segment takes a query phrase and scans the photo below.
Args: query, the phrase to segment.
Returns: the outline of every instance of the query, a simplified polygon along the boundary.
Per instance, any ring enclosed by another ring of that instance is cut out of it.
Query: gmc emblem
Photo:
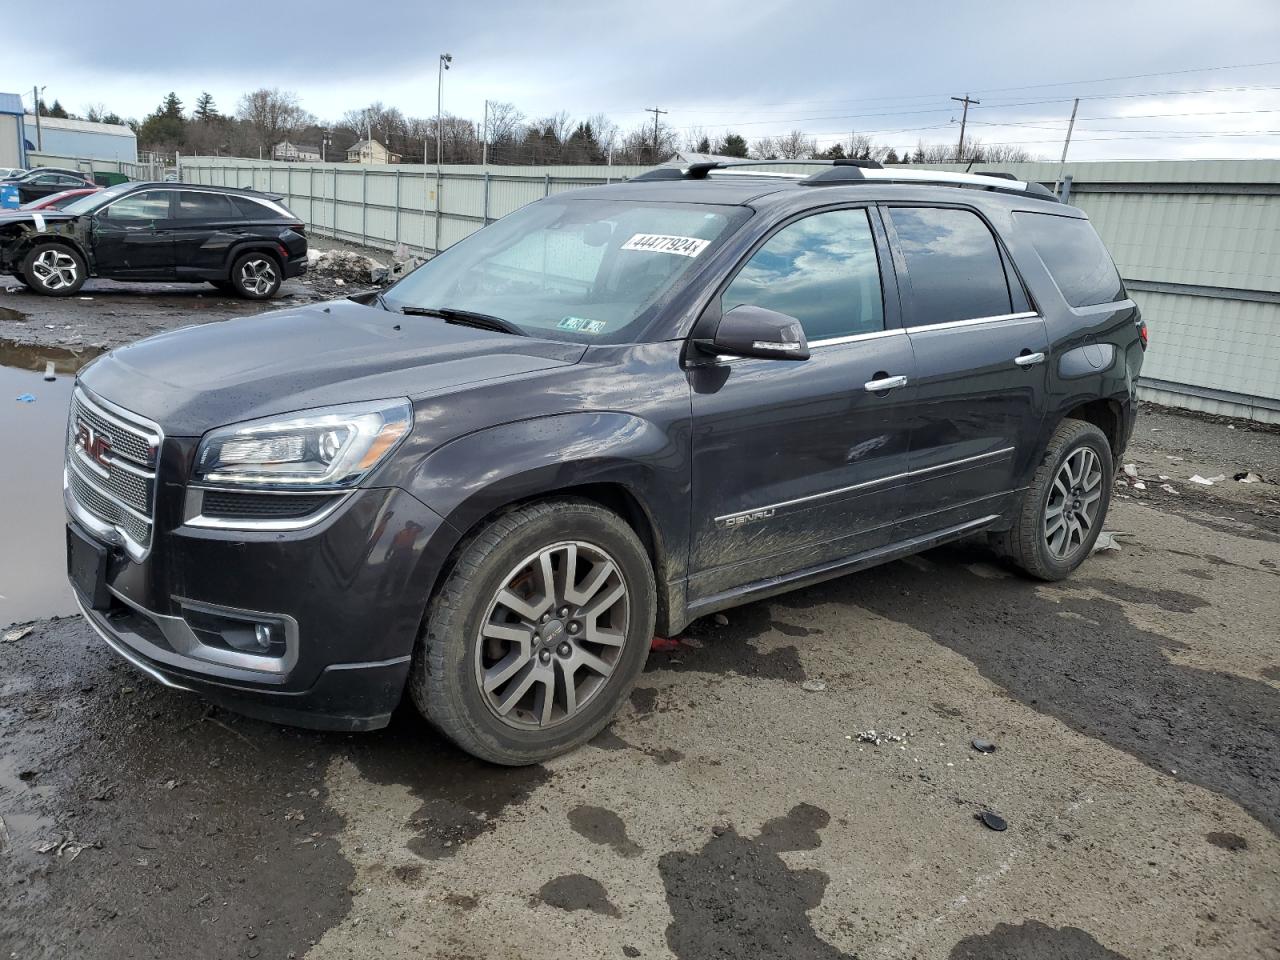
[[[109,440],[90,426],[82,422],[77,422],[77,429],[75,442],[89,460],[105,471],[109,470],[110,462],[106,457],[112,448]]]

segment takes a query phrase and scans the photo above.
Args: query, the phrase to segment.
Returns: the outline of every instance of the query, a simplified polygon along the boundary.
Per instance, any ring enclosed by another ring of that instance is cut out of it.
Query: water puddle
[[[103,351],[88,347],[78,350],[53,347],[22,346],[0,339],[0,471],[0,628],[12,623],[71,613],[76,609],[65,576],[64,508],[62,503],[61,476],[67,413],[75,372]],[[45,381],[45,373],[51,363],[55,381]]]

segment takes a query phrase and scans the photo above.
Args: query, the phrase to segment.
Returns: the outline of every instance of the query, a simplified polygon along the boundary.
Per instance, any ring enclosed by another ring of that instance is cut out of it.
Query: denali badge
[[[90,462],[105,471],[109,469],[110,464],[107,455],[112,447],[109,440],[90,426],[78,420],[75,442]]]
[[[739,526],[773,517],[775,513],[775,508],[767,508],[746,513],[719,518],[718,523],[721,527],[730,528]]]

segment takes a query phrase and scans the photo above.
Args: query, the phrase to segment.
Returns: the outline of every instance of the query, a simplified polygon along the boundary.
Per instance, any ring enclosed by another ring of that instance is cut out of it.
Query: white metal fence
[[[1161,161],[1140,163],[1071,163],[1064,170],[1072,179],[1070,202],[1084,208],[1108,245],[1134,299],[1138,301],[1151,329],[1152,345],[1143,368],[1142,393],[1146,398],[1189,408],[1280,422],[1280,161]],[[389,250],[401,242],[426,252],[446,248],[485,224],[545,195],[630,177],[647,167],[443,167],[438,184],[434,166],[282,163],[218,158],[183,158],[180,174],[185,181],[251,188],[280,194],[315,234]],[[1056,163],[997,165],[1021,178],[1052,184],[1060,169]]]
[[[342,163],[316,164],[253,161],[222,158],[182,158],[181,177],[187,182],[248,188],[284,196],[286,205],[316,234],[380,249],[391,249],[401,243],[427,253],[447,248],[484,225],[530,202],[552,194],[625,179],[650,168],[644,167],[509,167],[443,166],[438,179],[434,165],[361,165]]]
[[[115,160],[107,160],[59,155],[44,152],[28,151],[27,158],[28,168],[51,166],[76,170],[85,174],[100,173],[119,173],[132,180],[162,180],[166,170],[162,163],[155,161],[134,163]]]

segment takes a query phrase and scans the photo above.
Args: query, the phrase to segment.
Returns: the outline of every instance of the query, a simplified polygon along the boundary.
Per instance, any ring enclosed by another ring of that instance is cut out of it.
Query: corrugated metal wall
[[[1071,202],[1087,212],[1110,249],[1132,295],[1142,309],[1153,337],[1141,385],[1144,397],[1176,406],[1280,422],[1280,161],[1236,161],[1079,162],[1066,164]],[[545,195],[633,176],[647,167],[506,167],[444,166],[440,180],[438,219],[435,166],[360,166],[349,164],[291,164],[217,158],[183,159],[182,179],[193,182],[231,185],[278,192],[315,233],[389,250],[400,242],[427,251],[448,247],[484,224]],[[1020,178],[1053,185],[1060,169],[1055,162],[993,165]],[[963,165],[929,168],[964,170]]]

